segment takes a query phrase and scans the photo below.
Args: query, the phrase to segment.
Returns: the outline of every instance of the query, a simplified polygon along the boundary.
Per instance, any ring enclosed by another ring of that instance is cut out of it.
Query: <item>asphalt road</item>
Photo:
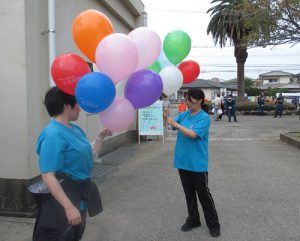
[[[300,130],[300,122],[297,116],[285,116],[280,119],[269,116],[238,116],[238,123],[229,123],[224,119],[218,122],[212,121],[210,132],[210,143],[209,186],[215,202],[221,225],[221,235],[218,239],[224,241],[300,241],[299,229],[300,219],[300,151],[279,140],[279,135],[286,132]],[[88,241],[158,241],[217,240],[210,237],[199,204],[202,226],[186,233],[179,230],[187,215],[185,200],[177,170],[173,168],[172,160],[174,147],[176,140],[176,132],[166,132],[165,144],[162,140],[143,142],[139,145],[136,154],[121,165],[116,168],[99,186],[103,200],[104,212],[93,218],[88,218],[88,223],[83,240]],[[33,225],[33,219],[20,219],[0,217],[0,241],[29,241],[32,233]]]

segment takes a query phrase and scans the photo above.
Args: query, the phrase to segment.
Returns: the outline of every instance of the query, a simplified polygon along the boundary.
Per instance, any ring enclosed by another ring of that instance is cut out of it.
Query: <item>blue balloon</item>
[[[106,109],[113,101],[115,97],[116,93],[115,86],[111,78],[104,74],[99,72],[94,72],[84,75],[78,82],[75,91],[75,95],[77,102],[81,108],[87,112],[92,113],[97,113],[102,111]]]

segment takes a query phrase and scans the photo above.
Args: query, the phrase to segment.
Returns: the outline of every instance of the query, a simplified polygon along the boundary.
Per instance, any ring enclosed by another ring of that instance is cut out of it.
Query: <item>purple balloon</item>
[[[160,75],[150,70],[141,70],[132,74],[129,78],[126,84],[124,93],[126,98],[130,101],[135,109],[143,108],[151,105],[161,96],[163,88],[163,83]]]

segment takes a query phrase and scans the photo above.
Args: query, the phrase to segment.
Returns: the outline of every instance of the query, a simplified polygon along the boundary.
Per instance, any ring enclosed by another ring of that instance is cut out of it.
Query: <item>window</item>
[[[269,83],[278,83],[278,79],[269,79]]]

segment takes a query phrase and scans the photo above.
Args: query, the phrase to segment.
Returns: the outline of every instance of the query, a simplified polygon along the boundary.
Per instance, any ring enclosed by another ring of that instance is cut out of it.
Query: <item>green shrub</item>
[[[257,111],[259,107],[257,103],[255,102],[238,102],[237,105],[237,111]],[[265,103],[264,107],[264,111],[274,111],[275,109],[275,105],[272,103]],[[294,105],[286,102],[284,104],[284,110],[294,110],[296,109]],[[206,103],[208,106],[209,110],[212,110],[212,103],[209,101],[210,102]]]
[[[259,107],[259,105],[257,103],[253,102],[238,102],[237,105],[237,110],[240,111],[257,111]],[[275,110],[275,105],[272,103],[265,103],[264,107],[264,111],[271,111]],[[285,102],[284,105],[284,110],[294,110],[296,109],[295,106],[289,103]]]

